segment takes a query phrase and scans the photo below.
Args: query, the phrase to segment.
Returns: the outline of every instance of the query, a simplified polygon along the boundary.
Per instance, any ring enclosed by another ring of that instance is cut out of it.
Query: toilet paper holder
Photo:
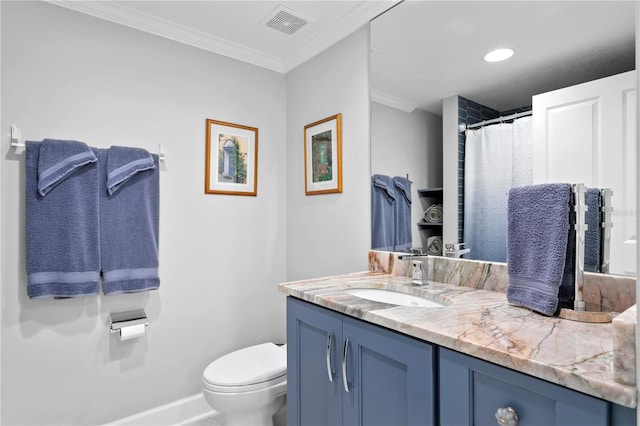
[[[144,324],[146,328],[149,324],[149,323],[144,309],[138,309],[124,312],[114,313],[110,313],[110,333],[119,333],[122,328],[127,327],[134,326],[140,324]]]

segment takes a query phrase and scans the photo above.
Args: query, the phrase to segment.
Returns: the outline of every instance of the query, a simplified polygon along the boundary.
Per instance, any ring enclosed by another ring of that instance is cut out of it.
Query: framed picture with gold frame
[[[252,196],[257,196],[258,144],[258,128],[209,119],[206,119],[206,128],[205,194],[245,195]]]
[[[312,195],[342,192],[342,147],[341,134],[342,130],[341,113],[334,115],[307,125],[304,129],[304,145],[305,195]]]

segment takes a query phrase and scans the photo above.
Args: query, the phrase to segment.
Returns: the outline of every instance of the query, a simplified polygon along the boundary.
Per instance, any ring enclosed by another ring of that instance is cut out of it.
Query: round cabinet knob
[[[515,410],[511,406],[506,408],[498,408],[495,414],[497,420],[499,425],[504,426],[517,426],[519,418]]]

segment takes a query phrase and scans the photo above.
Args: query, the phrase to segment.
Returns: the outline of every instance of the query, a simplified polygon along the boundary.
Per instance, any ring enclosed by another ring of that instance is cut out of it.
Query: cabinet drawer
[[[556,425],[561,426],[590,426],[609,425],[609,402],[590,396],[520,373],[443,348],[440,351],[440,412],[441,424],[454,426],[467,425],[497,425],[496,412],[499,408],[512,407],[519,419],[518,426]]]

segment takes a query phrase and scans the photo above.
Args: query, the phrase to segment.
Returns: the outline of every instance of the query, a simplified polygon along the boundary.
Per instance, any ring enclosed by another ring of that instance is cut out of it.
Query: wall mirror
[[[444,187],[445,204],[447,197],[447,174],[458,173],[457,164],[443,163],[442,138],[452,131],[443,117],[443,100],[458,96],[501,112],[532,106],[532,96],[622,73],[635,69],[635,3],[631,1],[524,2],[480,1],[431,1],[427,2],[402,2],[371,22],[371,83],[372,87],[371,174],[409,175],[414,185],[414,197],[417,189]],[[483,60],[484,54],[497,47],[510,47],[516,51],[512,59],[499,63],[488,63]],[[457,214],[444,216],[444,221],[462,221],[465,199],[458,197],[454,202]],[[614,216],[614,229],[621,215],[633,223],[636,212],[634,207],[619,209]],[[411,137],[412,125],[406,125],[408,117],[425,123],[419,137]],[[424,231],[414,225],[414,246],[425,246]],[[626,265],[610,270],[617,274],[635,274],[635,261],[632,266]],[[421,218],[423,205],[415,199],[412,220],[417,223]],[[635,232],[624,238],[625,248],[635,253]],[[625,193],[635,193],[636,178],[625,182]],[[472,248],[468,258],[483,260],[483,253]],[[464,241],[461,232],[455,242]],[[629,165],[635,175],[635,163]]]

